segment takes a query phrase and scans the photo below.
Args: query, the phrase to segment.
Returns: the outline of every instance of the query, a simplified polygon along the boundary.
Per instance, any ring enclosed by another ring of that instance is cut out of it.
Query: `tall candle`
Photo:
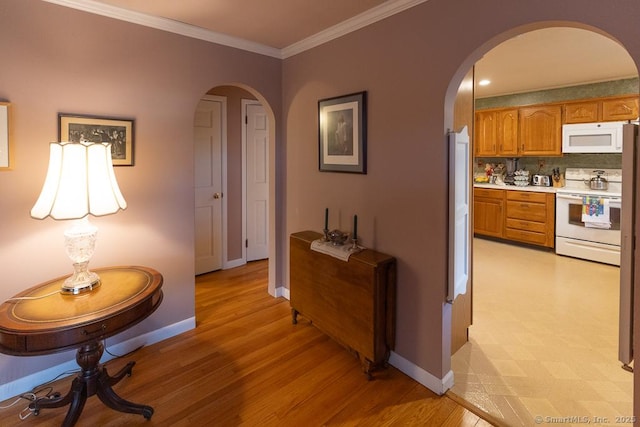
[[[354,215],[353,230],[353,239],[356,240],[357,240],[357,215]]]
[[[325,208],[325,215],[324,230],[328,230],[328,208]]]

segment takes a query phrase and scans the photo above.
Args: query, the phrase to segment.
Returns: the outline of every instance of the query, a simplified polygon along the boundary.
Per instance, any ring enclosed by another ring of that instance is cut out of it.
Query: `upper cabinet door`
[[[597,101],[590,101],[586,102],[579,102],[564,105],[564,123],[569,124],[583,123],[596,122],[600,120],[600,116],[599,112],[601,103]]]
[[[491,157],[497,155],[496,126],[496,115],[495,111],[478,111],[475,115],[475,121],[474,155],[477,157]]]
[[[562,116],[562,108],[558,105],[550,106],[538,106],[519,109],[519,133],[520,155],[543,156],[561,156]]]
[[[510,157],[518,155],[518,108],[496,111],[497,129],[496,133],[498,149],[498,155]]]
[[[633,120],[638,119],[639,109],[639,102],[638,97],[627,97],[618,99],[604,100],[602,103],[602,121],[616,121]]]

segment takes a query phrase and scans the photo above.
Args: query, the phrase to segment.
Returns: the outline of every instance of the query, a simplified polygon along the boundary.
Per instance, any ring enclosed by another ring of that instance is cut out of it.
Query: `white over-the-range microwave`
[[[562,148],[562,153],[621,153],[623,144],[623,125],[629,123],[628,121],[618,121],[614,122],[583,123],[579,124],[567,124],[563,125]]]

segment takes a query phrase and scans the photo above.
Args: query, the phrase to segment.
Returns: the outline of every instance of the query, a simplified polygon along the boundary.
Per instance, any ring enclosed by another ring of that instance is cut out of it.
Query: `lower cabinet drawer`
[[[511,218],[528,220],[542,222],[546,222],[547,209],[545,204],[520,201],[512,201],[508,200],[506,204],[506,215],[507,219]]]
[[[509,228],[527,231],[530,231],[542,233],[546,233],[547,229],[546,223],[535,222],[531,221],[510,218],[506,218],[506,227]]]
[[[522,201],[529,202],[546,203],[547,199],[547,195],[544,193],[533,192],[521,191],[506,191],[506,199],[510,201]]]
[[[506,228],[505,231],[505,237],[511,239],[519,241],[537,244],[542,245],[546,245],[546,234],[542,233],[518,229]]]

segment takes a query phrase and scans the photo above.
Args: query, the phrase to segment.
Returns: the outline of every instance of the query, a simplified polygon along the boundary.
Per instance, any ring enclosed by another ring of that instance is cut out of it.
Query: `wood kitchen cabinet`
[[[576,102],[570,102],[563,105],[563,124],[584,123],[590,123],[604,121],[617,121],[634,120],[638,118],[639,110],[639,100],[637,96],[626,96],[622,97],[600,98]]]
[[[518,154],[518,124],[519,110],[514,108],[514,109],[501,110],[497,112],[497,135],[498,149],[501,156],[514,156]]]
[[[473,211],[473,221],[474,233],[487,236],[501,238],[503,237],[504,207],[504,200],[505,190],[501,190],[480,188],[474,188]]]
[[[563,105],[564,114],[563,123],[568,124],[584,123],[597,122],[601,120],[601,103],[595,100],[593,101],[577,102]]]
[[[504,237],[508,239],[553,248],[555,241],[555,194],[526,191],[505,190],[505,218]]]
[[[562,125],[574,123],[590,123],[604,121],[617,121],[634,120],[639,117],[640,103],[638,96],[619,96],[615,97],[600,98],[518,107],[478,110],[475,114],[474,157],[511,157],[534,156],[562,156]]]
[[[488,110],[484,110],[476,112],[474,151],[476,157],[507,156],[514,156],[518,154],[518,108],[509,108],[511,109]]]
[[[639,101],[638,96],[634,97],[616,98],[602,101],[602,121],[613,121],[636,120],[639,116]]]
[[[318,252],[311,250],[311,243],[322,236],[319,232],[303,231],[290,235],[290,302],[292,310],[293,324],[297,323],[298,314],[309,320],[319,329],[356,354],[360,360],[364,371],[370,379],[372,369],[385,365],[395,342],[396,268],[396,258],[369,249],[353,254],[346,261]]]
[[[562,156],[562,109],[560,105],[542,105],[538,106],[527,107],[519,109],[519,133],[520,155],[527,156]]]
[[[510,240],[552,248],[555,246],[555,194],[542,192],[510,190],[479,188],[474,187],[473,216],[474,234]]]
[[[509,157],[532,156],[562,156],[561,138],[562,132],[562,109],[560,105],[543,105],[528,107],[503,109],[481,110],[476,112],[474,151],[475,157]]]
[[[474,153],[476,157],[491,157],[497,155],[497,142],[496,138],[497,126],[496,114],[495,111],[478,111],[475,115],[475,122],[474,126],[475,130],[474,147]]]

